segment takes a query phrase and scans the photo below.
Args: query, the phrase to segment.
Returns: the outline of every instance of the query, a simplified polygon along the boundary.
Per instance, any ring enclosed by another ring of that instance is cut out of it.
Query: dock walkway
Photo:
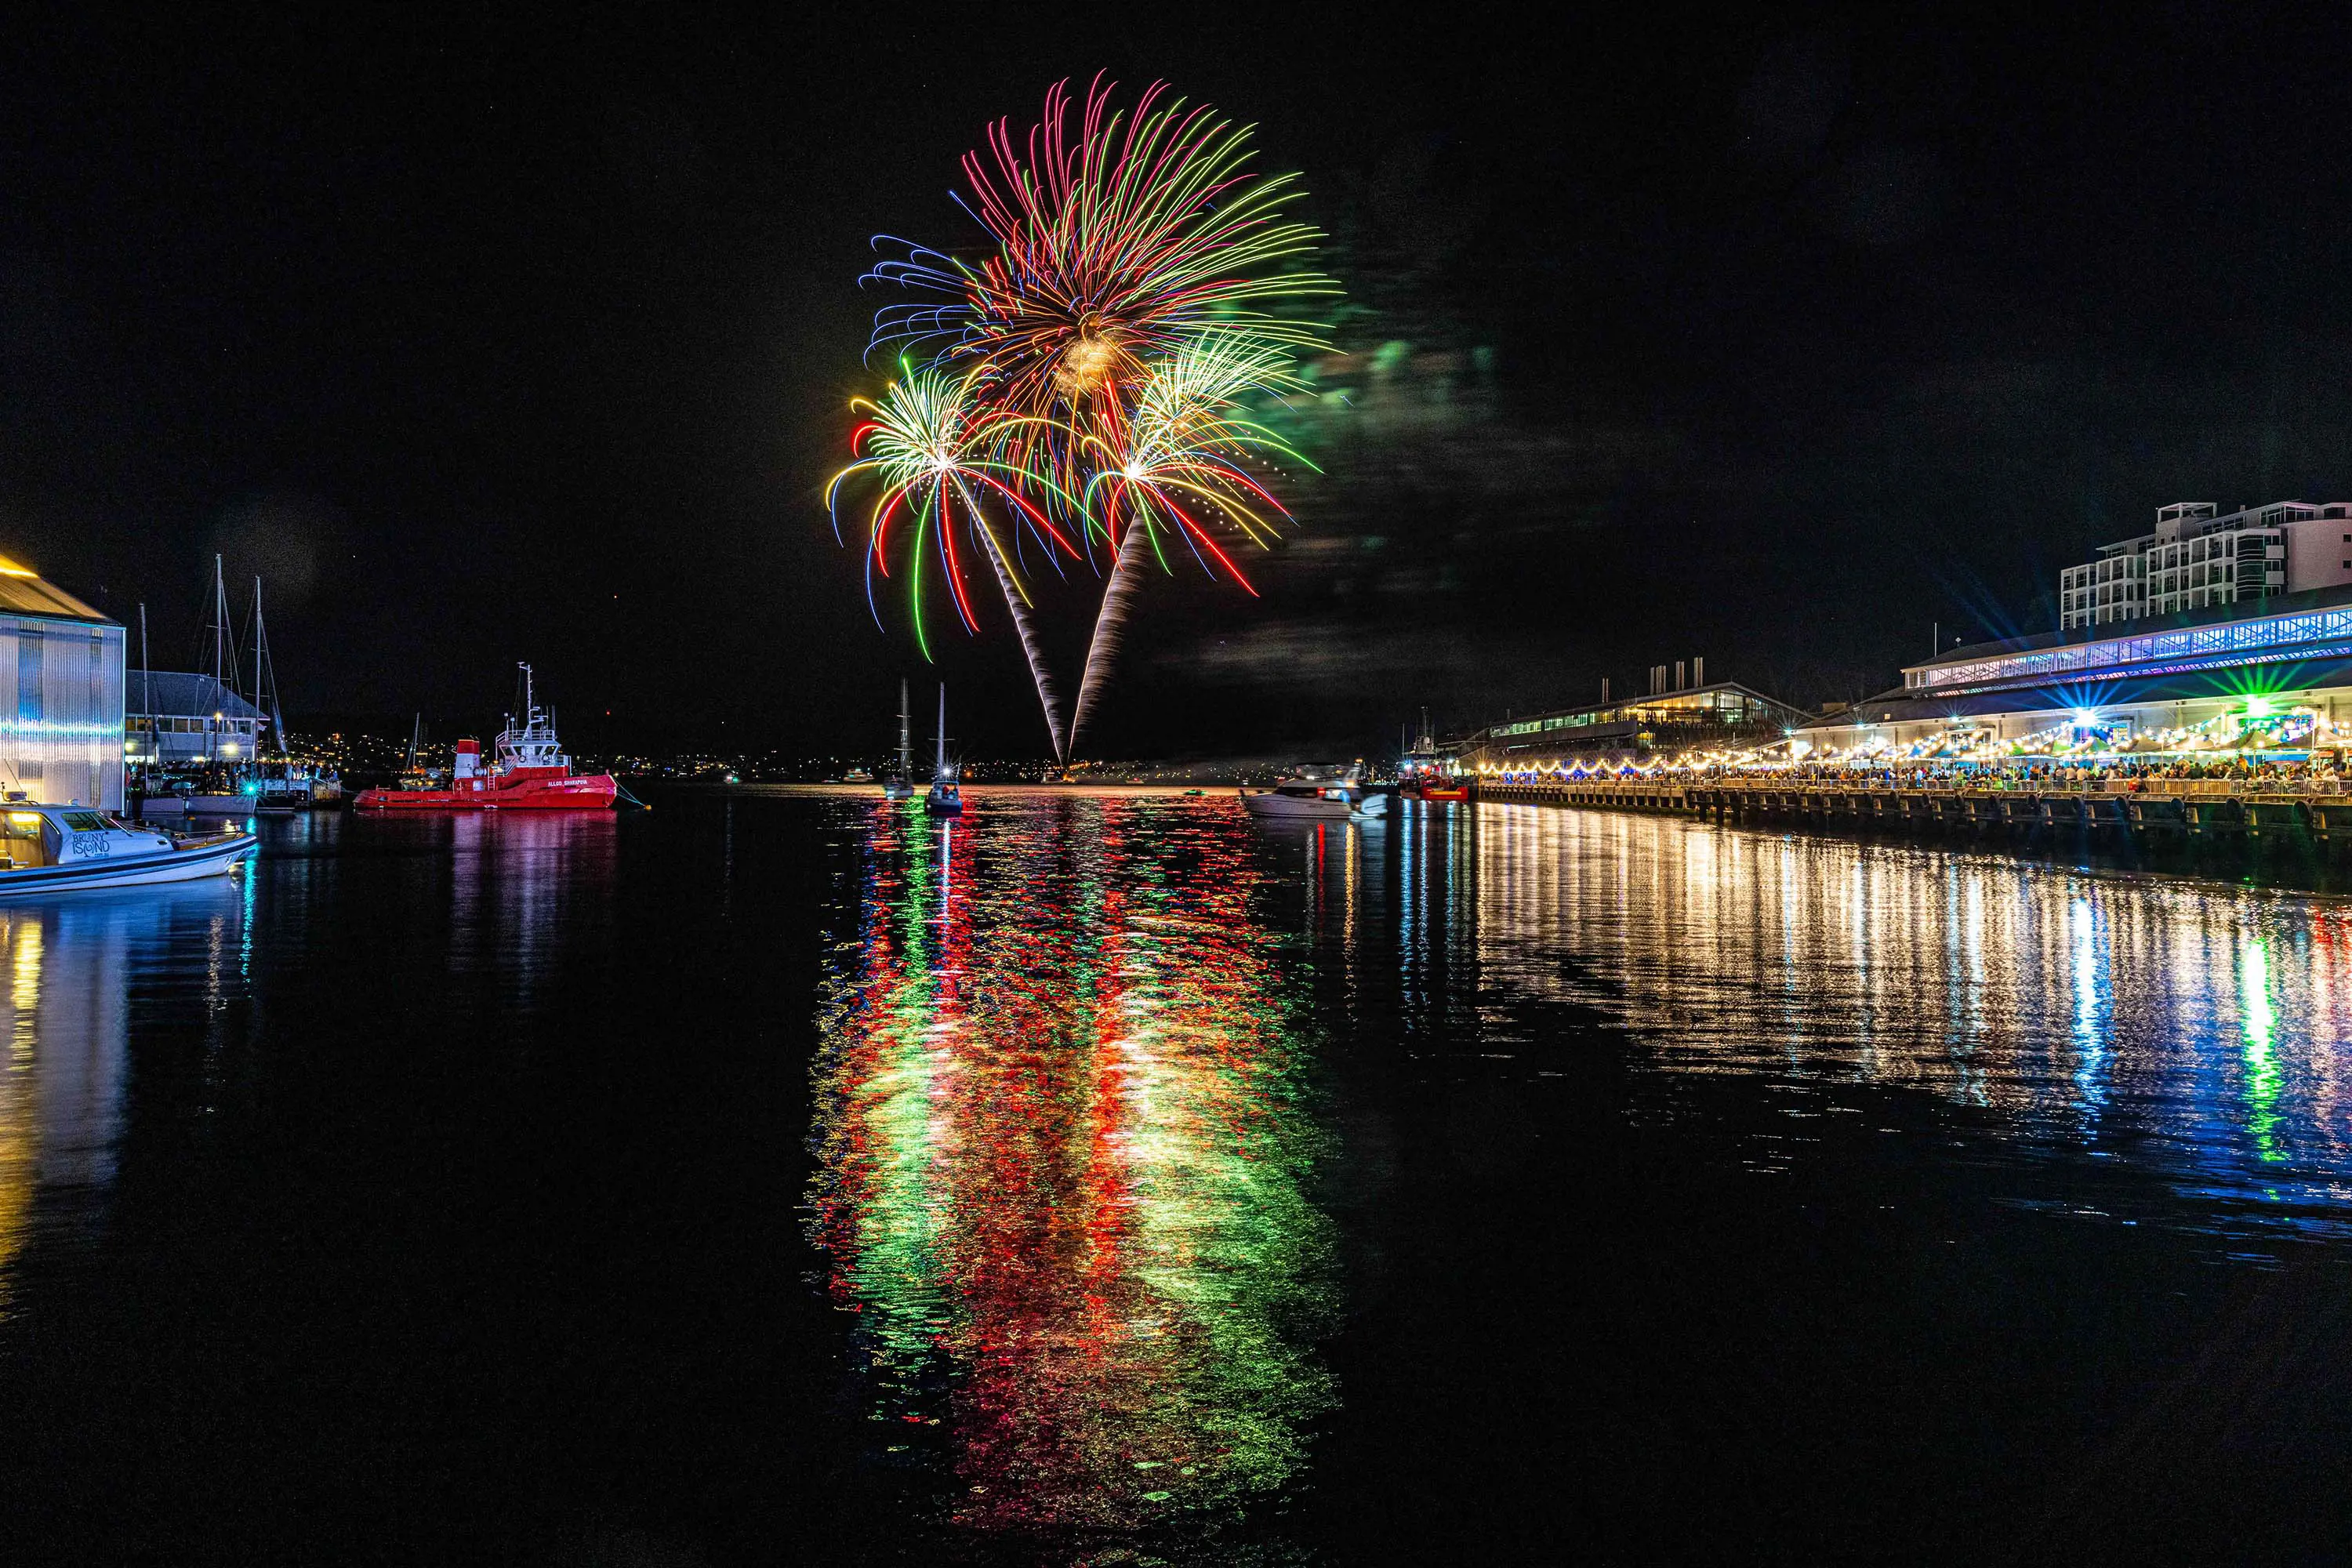
[[[2322,843],[2352,840],[2352,796],[2339,786],[2298,788],[2257,781],[2162,779],[2125,780],[2085,787],[1979,788],[1916,787],[1874,781],[1847,784],[1818,781],[1692,780],[1587,780],[1517,784],[1480,783],[1482,800],[1601,809],[1675,812],[1727,822],[1834,826],[1882,826],[1920,833],[2007,834],[2061,828],[2138,836],[2196,837],[2304,835]]]

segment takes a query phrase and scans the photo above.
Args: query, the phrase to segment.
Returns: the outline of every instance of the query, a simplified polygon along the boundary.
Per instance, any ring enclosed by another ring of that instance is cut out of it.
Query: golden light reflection
[[[2195,1180],[2255,1199],[2299,1190],[2315,1199],[2338,1189],[2352,1144],[2345,1058],[2352,1040],[2352,915],[2330,901],[2030,866],[2002,856],[1769,835],[1670,819],[1486,803],[1476,810],[1479,973],[1510,991],[1597,1005],[1654,1044],[1662,1066],[1676,1073],[1789,1072],[1904,1087],[2000,1113],[2074,1142],[2154,1133],[2191,1165]]]
[[[9,1047],[5,1071],[0,1073],[0,1311],[7,1303],[7,1267],[24,1244],[33,1192],[37,1184],[39,1146],[39,1117],[37,1047],[43,931],[37,916],[0,915],[0,942],[5,942],[9,976]]]
[[[75,1205],[104,1192],[112,1182],[124,1093],[132,951],[154,940],[173,910],[194,907],[206,914],[235,897],[225,889],[193,886],[30,903],[0,910],[0,964],[5,964],[5,1061],[0,1074],[0,1316],[9,1309],[16,1267],[34,1235],[66,1235],[58,1221]]]

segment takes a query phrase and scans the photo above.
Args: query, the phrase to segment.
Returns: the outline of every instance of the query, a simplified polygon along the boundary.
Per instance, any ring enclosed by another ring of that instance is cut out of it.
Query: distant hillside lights
[[[2260,601],[2266,598],[2352,583],[2352,501],[2324,504],[2285,500],[2220,515],[2214,502],[2179,502],[2159,508],[2153,533],[2100,547],[2097,560],[2068,568],[2061,574],[2060,624],[2063,631]]]

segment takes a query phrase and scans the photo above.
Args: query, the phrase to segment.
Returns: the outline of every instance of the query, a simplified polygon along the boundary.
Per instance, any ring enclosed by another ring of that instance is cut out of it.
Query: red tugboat
[[[600,810],[613,807],[618,785],[611,774],[576,775],[561,749],[551,715],[534,703],[531,666],[522,665],[522,723],[518,728],[511,714],[496,742],[496,758],[487,771],[482,770],[478,743],[469,739],[457,742],[449,788],[370,789],[353,803],[359,810]]]
[[[1470,797],[1468,780],[1447,773],[1443,764],[1429,719],[1428,709],[1422,710],[1422,732],[1414,747],[1401,758],[1399,794],[1404,799],[1429,802],[1467,801]]]

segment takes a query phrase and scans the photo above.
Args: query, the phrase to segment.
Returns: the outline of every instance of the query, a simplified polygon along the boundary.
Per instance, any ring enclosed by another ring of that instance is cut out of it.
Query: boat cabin
[[[109,813],[73,805],[60,806],[10,801],[0,804],[0,870],[80,864],[123,855],[144,855],[171,850],[173,841],[164,833],[127,826]]]

